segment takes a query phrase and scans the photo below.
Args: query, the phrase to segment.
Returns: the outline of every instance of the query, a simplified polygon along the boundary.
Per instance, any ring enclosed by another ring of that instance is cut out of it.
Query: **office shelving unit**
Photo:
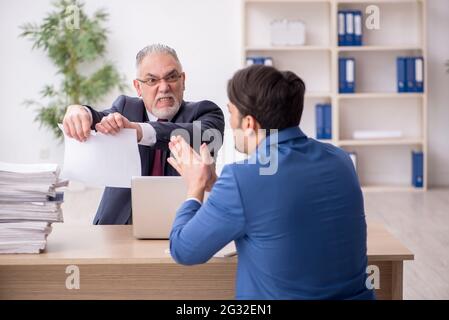
[[[247,56],[260,55],[272,57],[276,68],[283,70],[291,70],[305,80],[307,89],[303,115],[300,127],[311,137],[316,137],[315,118],[315,104],[320,103],[332,103],[332,140],[327,141],[357,154],[357,171],[364,191],[419,191],[427,189],[427,157],[428,153],[427,138],[427,95],[426,4],[425,0],[242,0],[242,16],[243,38],[242,66]],[[361,10],[366,19],[365,8],[370,5],[376,5],[380,11],[380,30],[368,30],[363,22],[363,46],[351,46],[339,47],[337,33],[337,11],[346,9]],[[396,57],[418,55],[424,57],[424,93],[396,93]],[[275,19],[301,19],[306,24],[306,44],[302,46],[289,46],[275,47],[270,45],[270,22]],[[338,89],[338,57],[354,57],[356,61],[356,94],[339,94]],[[411,150],[420,150],[424,152],[424,188],[414,188],[411,183]],[[401,139],[357,140],[352,139],[353,130],[401,130],[403,134]]]

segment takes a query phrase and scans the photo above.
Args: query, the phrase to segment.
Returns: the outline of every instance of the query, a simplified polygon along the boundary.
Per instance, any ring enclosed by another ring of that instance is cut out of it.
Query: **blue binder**
[[[321,107],[323,107],[324,123],[324,139],[332,139],[332,114],[331,105],[329,104],[325,104]]]
[[[424,64],[423,57],[415,57],[415,67],[414,65],[415,72],[415,76],[414,81],[415,79],[415,92],[420,92],[421,94],[424,90]]]
[[[344,46],[346,45],[346,41],[345,36],[346,32],[345,31],[346,29],[345,24],[346,26],[345,17],[345,11],[338,11],[338,18],[337,16],[338,22],[338,45],[340,46]]]
[[[406,60],[406,84],[407,92],[416,92],[415,75],[415,58],[413,57],[407,57]]]
[[[353,11],[354,19],[353,17],[354,23],[354,45],[357,46],[361,46],[362,44],[362,12],[360,11]]]
[[[254,60],[254,64],[259,64],[263,65],[265,62],[265,58],[263,57],[255,57]]]
[[[397,60],[397,90],[399,93],[403,92],[407,92],[406,80],[406,58],[404,57],[398,57]]]
[[[246,58],[246,62],[247,66],[254,64],[258,64],[265,65],[267,64],[267,60],[271,60],[272,63],[272,61],[271,57],[257,56],[250,56]]]
[[[412,184],[414,187],[421,188],[423,187],[423,152],[419,151],[412,151]]]
[[[323,106],[322,104],[318,104],[315,106],[316,134],[316,138],[319,139],[324,139],[324,113]]]
[[[353,46],[354,44],[354,15],[352,11],[349,11],[345,12],[345,45],[349,46]]]
[[[346,58],[345,63],[345,93],[354,93],[355,91],[355,59],[353,58]]]
[[[339,58],[338,72],[339,82],[339,92],[341,93],[345,93],[346,91],[346,58]]]

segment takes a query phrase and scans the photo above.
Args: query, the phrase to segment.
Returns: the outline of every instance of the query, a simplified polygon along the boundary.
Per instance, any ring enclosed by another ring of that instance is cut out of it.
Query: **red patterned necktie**
[[[151,173],[150,175],[153,176],[162,176],[164,175],[163,171],[163,167],[162,162],[163,161],[162,156],[162,149],[155,149],[154,152],[153,163]],[[169,120],[163,119],[159,119],[157,121],[162,122],[166,122]]]

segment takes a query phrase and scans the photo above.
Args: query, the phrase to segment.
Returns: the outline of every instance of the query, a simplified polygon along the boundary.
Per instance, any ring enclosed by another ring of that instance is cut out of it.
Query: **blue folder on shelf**
[[[346,92],[349,93],[354,93],[355,91],[355,59],[353,58],[347,58],[346,61]]]
[[[417,92],[422,93],[424,90],[424,62],[423,57],[412,57],[397,57],[397,90],[399,93],[406,92]]]
[[[353,45],[357,46],[361,46],[362,44],[362,12],[360,11],[353,11],[354,31],[354,41]]]
[[[324,139],[332,139],[332,114],[331,105],[329,104],[325,104],[323,105],[324,127]]]
[[[249,66],[255,64],[263,65],[267,65],[272,66],[273,64],[273,60],[271,57],[263,56],[250,56],[246,58],[246,65]]]
[[[406,75],[406,57],[398,57],[397,60],[397,89],[399,93],[406,92],[407,92],[407,88],[406,83],[407,80]]]
[[[412,184],[413,186],[418,188],[422,188],[424,183],[423,178],[423,152],[421,151],[412,151]]]
[[[355,93],[355,58],[339,58],[339,93]]]
[[[414,58],[415,66],[414,65],[415,73],[415,78],[414,76],[415,84],[415,92],[420,92],[421,94],[424,90],[424,64],[423,57],[416,57]]]
[[[363,23],[362,16],[362,11],[358,10],[339,10],[337,18],[338,28],[338,46],[361,46],[362,44]]]
[[[324,120],[323,105],[321,104],[317,104],[315,107],[315,111],[316,129],[316,139],[324,139]]]
[[[406,70],[405,74],[406,78],[406,88],[407,92],[416,92],[415,75],[415,58],[413,57],[407,57],[406,60]]]
[[[352,11],[349,11],[345,12],[345,45],[348,46],[353,46],[354,44],[354,15]]]
[[[338,70],[339,86],[339,91],[340,93],[344,93],[346,90],[346,67],[346,62],[345,58],[339,58]]]
[[[346,40],[345,36],[346,32],[345,30],[346,30],[345,24],[346,26],[345,17],[345,11],[338,11],[338,45],[341,46],[345,46],[346,44]]]

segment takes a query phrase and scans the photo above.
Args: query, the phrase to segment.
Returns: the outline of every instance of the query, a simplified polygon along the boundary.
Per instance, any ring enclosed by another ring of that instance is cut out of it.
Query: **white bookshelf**
[[[361,140],[339,140],[337,143],[338,145],[343,147],[346,146],[398,146],[403,145],[418,146],[422,145],[423,141],[420,139],[404,139],[400,138],[402,139],[383,139]]]
[[[360,51],[364,52],[375,51],[386,51],[384,52],[393,51],[419,51],[420,49],[416,47],[410,46],[393,46],[395,45],[389,46],[372,46],[366,45],[368,46],[352,46],[338,47],[337,50],[339,52],[356,52]]]
[[[315,104],[320,103],[332,103],[332,140],[325,141],[357,153],[357,170],[364,191],[370,192],[385,191],[419,191],[426,190],[428,181],[427,168],[428,144],[427,139],[427,97],[426,4],[424,0],[242,0],[242,14],[243,38],[242,66],[247,56],[268,56],[272,58],[276,68],[283,70],[290,70],[296,73],[305,81],[307,90],[303,115],[300,127],[311,137],[316,138]],[[377,5],[380,10],[381,28],[377,30],[367,30],[363,22],[363,46],[351,46],[339,47],[337,33],[337,11],[346,9],[361,10],[363,14],[367,5]],[[396,93],[396,56],[424,56],[424,93]],[[306,24],[306,44],[302,46],[287,46],[273,47],[270,43],[270,22],[276,19],[300,19]],[[339,94],[338,89],[338,57],[354,57],[356,61],[356,94]],[[420,150],[424,152],[424,188],[414,188],[411,184],[411,150]],[[403,134],[400,139],[354,140],[353,135],[354,130],[401,130]]]
[[[343,94],[339,94],[338,93],[337,98],[341,100],[346,99],[376,99],[374,98],[380,99],[384,98],[389,99],[402,99],[419,98],[423,98],[425,94],[421,93],[395,93],[391,92],[393,93],[363,93]]]
[[[416,188],[409,186],[386,186],[382,185],[378,186],[374,185],[366,185],[362,187],[363,192],[421,192],[422,190],[418,188]]]
[[[251,47],[252,46],[246,47],[246,52],[259,51],[273,52],[280,51],[331,51],[332,47],[315,45],[316,46],[310,45],[306,45],[304,46],[286,46],[270,47],[258,46],[260,47],[255,46]]]

